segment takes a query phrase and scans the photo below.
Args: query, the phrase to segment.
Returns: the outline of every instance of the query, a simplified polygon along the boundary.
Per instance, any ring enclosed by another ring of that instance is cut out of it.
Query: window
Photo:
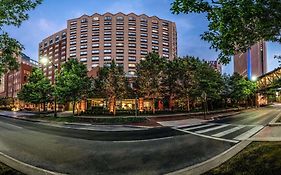
[[[73,21],[69,24],[73,25],[77,24],[77,21]]]
[[[106,21],[111,21],[112,20],[111,16],[105,16],[104,19]]]
[[[69,35],[76,34],[76,31],[73,31],[69,33],[71,34]]]
[[[160,43],[156,40],[152,40],[152,44],[157,44]]]
[[[147,19],[145,18],[141,18],[141,22],[147,22]]]
[[[117,26],[116,29],[119,30],[124,30],[124,27],[122,26]]]
[[[168,22],[163,22],[162,25],[167,27],[169,24]]]
[[[99,54],[99,50],[92,50],[92,54]]]
[[[87,36],[87,34],[83,34],[79,37],[82,38],[88,37]]]
[[[116,57],[116,61],[123,61],[124,60],[124,56],[120,55],[119,55],[117,56]]]
[[[124,53],[124,50],[119,49],[115,51],[117,52],[116,53],[120,54]]]
[[[104,41],[111,41],[111,37],[106,37],[105,36]]]
[[[147,24],[143,23],[141,23],[140,26],[143,27],[147,27]]]
[[[99,37],[94,37],[93,36],[92,41],[99,41]]]
[[[109,22],[104,22],[104,25],[111,25],[113,23]]]
[[[87,49],[87,45],[82,45],[81,44],[80,49]]]
[[[147,32],[147,28],[142,28],[139,30],[146,32]]]
[[[131,26],[136,26],[136,23],[134,22],[129,22],[128,25]]]
[[[169,46],[169,44],[167,42],[163,42],[164,47],[165,46]]]
[[[162,29],[167,31],[169,29],[166,27],[162,27],[164,28]]]
[[[124,38],[122,37],[118,37],[117,36],[116,41],[124,41]]]
[[[94,32],[93,31],[92,36],[99,36],[99,32]]]
[[[141,44],[141,48],[145,48],[145,50],[148,46],[145,44]]]
[[[75,45],[76,43],[76,41],[72,41],[71,40],[70,45]]]
[[[169,40],[168,37],[163,37],[163,40],[168,41]]]
[[[81,40],[80,43],[86,43],[88,41],[85,39],[83,40]]]
[[[76,50],[76,46],[72,46],[72,48],[71,46],[69,50],[71,50],[69,51]]]
[[[87,21],[88,23],[87,18],[83,18],[81,21],[81,23],[87,23]]]
[[[129,46],[131,48],[136,48],[136,44],[132,43],[129,43],[128,47]]]
[[[129,54],[136,54],[136,50],[129,50]]]
[[[125,19],[121,16],[117,16],[116,19],[118,21],[123,21]]]
[[[141,33],[141,37],[147,37],[149,35],[146,33]]]
[[[111,43],[104,43],[104,47],[111,47]]]
[[[136,61],[136,57],[133,57],[131,56],[127,59],[130,61]]]
[[[129,36],[136,36],[136,32],[129,32]]]
[[[158,30],[152,30],[152,33],[158,33]]]
[[[167,48],[163,48],[163,51],[168,52],[169,52],[169,49]]]
[[[134,64],[128,64],[128,67],[131,68],[136,68],[136,65]]]
[[[105,32],[104,31],[104,35],[111,35],[111,32],[107,32],[109,31]]]
[[[83,32],[87,32],[89,30],[85,29],[83,29],[81,30],[82,34]]]
[[[124,35],[124,32],[120,31],[118,31],[117,30],[116,35]]]
[[[130,16],[129,19],[129,21],[135,21],[137,19],[134,17]]]
[[[104,30],[111,30],[111,27],[110,26],[106,26],[105,28],[104,26]]]
[[[75,57],[76,55],[75,51],[74,53],[70,53],[70,57]]]
[[[134,38],[130,37],[129,40],[130,41],[136,41],[136,38]]]
[[[82,58],[81,57],[80,62],[87,62],[87,58]]]
[[[154,38],[158,39],[160,37],[158,35],[154,34],[152,34],[152,38]]]
[[[157,50],[160,48],[157,46],[152,46],[152,49]]]
[[[147,55],[149,53],[147,51],[141,50],[141,55]]]
[[[136,30],[136,27],[129,27],[129,30]]]
[[[146,43],[147,43],[147,39],[141,39],[141,42]]]
[[[106,49],[105,51],[104,49],[104,53],[108,54],[112,52],[111,51],[110,49]]]
[[[117,21],[116,24],[117,25],[124,25],[124,22]]]
[[[105,56],[104,59],[104,61],[110,61],[111,59],[111,57],[109,56]]]
[[[93,21],[99,21],[99,17],[93,17]]]
[[[99,28],[92,28],[92,31],[99,31]]]
[[[58,42],[60,38],[59,36],[56,36],[55,41]]]
[[[116,46],[119,47],[123,47],[124,45],[124,43],[116,43]]]
[[[93,24],[92,22],[92,26],[99,26],[99,23],[98,22],[94,22]]]
[[[71,41],[72,39],[76,39],[76,35],[72,35],[74,36],[70,36]]]
[[[53,44],[53,40],[51,39],[49,42],[50,45]]]
[[[81,51],[80,54],[80,56],[85,55],[87,55],[87,51]]]
[[[169,55],[164,53],[163,56],[163,57],[168,58],[169,56]]]
[[[99,57],[92,57],[92,61],[99,61]]]
[[[163,35],[168,35],[168,32],[163,32]]]
[[[133,71],[128,71],[128,74],[132,76],[136,75],[135,74],[135,72]]]

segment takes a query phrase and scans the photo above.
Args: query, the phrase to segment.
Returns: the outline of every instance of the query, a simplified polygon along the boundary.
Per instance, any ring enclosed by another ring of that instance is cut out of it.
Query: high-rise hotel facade
[[[44,39],[39,45],[39,59],[43,56],[47,56],[52,63],[42,68],[50,79],[54,80],[54,73],[57,68],[70,58],[76,58],[87,66],[88,72],[98,67],[107,66],[114,60],[117,65],[123,67],[128,77],[129,76],[135,76],[136,64],[150,52],[156,51],[162,58],[173,60],[177,55],[177,37],[176,24],[173,22],[159,18],[155,16],[150,17],[146,15],[137,15],[133,13],[128,14],[118,13],[116,14],[106,13],[102,15],[96,13],[91,16],[85,15],[78,18],[67,20],[67,28]]]

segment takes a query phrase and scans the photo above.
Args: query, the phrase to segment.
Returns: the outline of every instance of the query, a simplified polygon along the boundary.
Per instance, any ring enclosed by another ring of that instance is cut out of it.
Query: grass
[[[24,175],[24,174],[13,169],[0,162],[0,175]]]
[[[248,147],[238,154],[219,167],[214,169],[209,172],[205,173],[205,175],[217,175],[221,174],[246,175],[281,175],[281,142],[254,142],[248,146]]]
[[[74,116],[64,117],[42,116],[44,115],[34,115],[36,116],[32,116],[29,118],[36,119],[40,119],[49,121],[60,122],[84,122],[100,124],[126,124],[135,123],[139,123],[147,121],[147,119],[146,118],[138,117],[131,117],[125,118],[121,117],[111,118],[79,118]]]

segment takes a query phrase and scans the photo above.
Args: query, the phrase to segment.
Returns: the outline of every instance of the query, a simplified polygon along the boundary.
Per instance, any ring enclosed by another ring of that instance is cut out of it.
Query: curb
[[[271,127],[277,126],[281,126],[281,123],[276,121],[281,117],[281,113],[279,114],[271,121],[269,121],[271,122],[267,125]]]
[[[28,175],[67,175],[65,174],[54,172],[40,168],[30,165],[15,159],[1,152],[0,153],[0,162],[1,162],[14,169]]]
[[[212,158],[205,161],[191,166],[174,172],[169,173],[166,175],[199,175],[207,172],[210,170],[219,166],[234,156],[250,144],[253,141],[248,140],[244,140],[246,141],[243,141],[234,146],[220,154]]]

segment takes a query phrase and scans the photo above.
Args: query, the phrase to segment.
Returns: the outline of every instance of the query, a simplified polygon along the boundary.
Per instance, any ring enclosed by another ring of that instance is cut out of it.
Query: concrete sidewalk
[[[254,136],[251,138],[247,140],[258,141],[281,141],[281,126],[277,126],[273,127],[271,126],[267,126]]]

